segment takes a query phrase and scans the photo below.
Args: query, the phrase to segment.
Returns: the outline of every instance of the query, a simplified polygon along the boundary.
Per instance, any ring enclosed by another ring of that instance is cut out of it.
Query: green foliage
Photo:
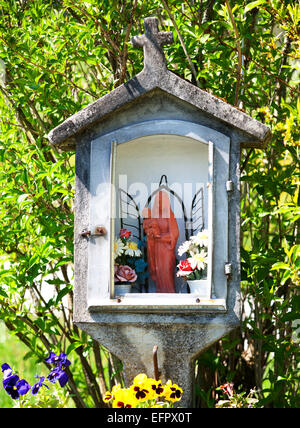
[[[218,343],[199,359],[198,405],[212,405],[217,397],[216,387],[232,380],[241,393],[256,387],[262,405],[273,407],[299,407],[299,331],[297,325],[299,310],[299,121],[300,114],[299,89],[299,3],[291,0],[227,1],[215,0],[157,1],[125,0],[121,2],[92,0],[88,2],[69,0],[0,0],[0,77],[4,81],[0,86],[0,278],[0,318],[28,349],[28,358],[33,356],[40,361],[51,351],[71,353],[72,363],[69,386],[69,393],[77,407],[104,407],[102,396],[120,379],[119,362],[104,349],[74,326],[72,320],[74,154],[56,152],[50,147],[46,136],[53,127],[139,72],[142,67],[142,52],[131,49],[130,36],[143,33],[142,18],[152,15],[158,15],[162,30],[173,30],[175,43],[165,48],[169,68],[186,79],[235,105],[272,128],[273,138],[264,151],[251,150],[242,154],[242,250],[243,328]]]
[[[21,378],[25,378],[34,379],[34,375],[38,373],[37,365],[34,359],[27,359],[23,357],[26,356],[28,349],[16,336],[10,335],[6,328],[4,323],[1,320],[0,325],[0,357],[1,365],[5,362],[10,362],[10,364],[13,369],[17,368],[19,373],[21,374]],[[1,384],[0,391],[0,408],[12,408],[14,405],[14,403],[10,396],[4,390]]]
[[[19,399],[20,400],[15,400],[13,408],[70,408],[74,406],[69,406],[69,393],[64,390],[57,384],[50,384],[48,389],[44,386],[39,390],[38,394],[34,396],[30,393],[28,393],[24,396]]]

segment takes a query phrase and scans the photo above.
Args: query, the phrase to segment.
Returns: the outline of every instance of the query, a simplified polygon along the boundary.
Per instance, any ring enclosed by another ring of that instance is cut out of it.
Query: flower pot
[[[114,285],[115,297],[121,297],[125,295],[126,294],[131,292],[132,283],[119,283],[121,284],[116,284]]]
[[[203,279],[201,280],[188,280],[187,282],[190,288],[190,293],[192,294],[196,294],[198,297],[203,298],[210,299],[210,292],[211,294],[210,284],[208,280],[207,279]]]

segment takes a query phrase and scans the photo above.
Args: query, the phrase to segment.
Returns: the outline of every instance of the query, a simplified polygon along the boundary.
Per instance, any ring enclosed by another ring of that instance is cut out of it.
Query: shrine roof
[[[144,70],[137,75],[108,94],[100,98],[70,117],[51,131],[48,136],[50,143],[64,150],[72,150],[75,146],[75,137],[84,130],[95,125],[105,117],[132,102],[138,103],[139,98],[155,90],[159,90],[175,97],[190,104],[202,112],[227,125],[247,134],[247,138],[242,147],[254,147],[263,148],[271,137],[271,132],[268,127],[225,101],[199,88],[168,70],[161,45],[172,42],[172,33],[166,32],[158,32],[158,23],[156,18],[145,18],[145,24],[146,34],[132,38],[133,46],[144,49]]]

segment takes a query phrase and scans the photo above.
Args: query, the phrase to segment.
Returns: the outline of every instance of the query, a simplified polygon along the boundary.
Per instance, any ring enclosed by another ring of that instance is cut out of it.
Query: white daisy
[[[140,249],[138,249],[138,245],[134,242],[130,241],[128,242],[127,243],[125,249],[125,254],[130,256],[133,257],[139,257],[143,254],[142,253]]]
[[[193,254],[195,253],[191,253],[191,257],[189,258],[188,259],[193,270],[194,269],[203,270],[205,269],[208,262],[207,255],[207,253],[203,250],[202,249],[200,253]]]
[[[121,239],[116,239],[114,243],[114,257],[115,259],[119,256],[123,254],[125,246],[124,245]]]
[[[186,241],[182,243],[178,248],[178,255],[181,256],[189,250],[192,244],[191,245],[191,241]]]
[[[196,245],[202,247],[207,247],[208,245],[208,232],[209,231],[205,230],[201,232],[196,233],[198,234],[191,237],[191,241]]]

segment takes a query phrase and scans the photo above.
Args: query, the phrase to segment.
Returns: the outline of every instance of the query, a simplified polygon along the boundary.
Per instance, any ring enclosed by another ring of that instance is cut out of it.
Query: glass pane
[[[156,135],[142,138],[119,145],[117,149],[116,164],[117,209],[115,224],[115,286],[129,284],[131,293],[185,293],[190,292],[186,276],[182,271],[190,264],[194,273],[189,275],[193,279],[202,279],[206,276],[207,251],[208,240],[204,241],[204,233],[208,227],[208,145],[189,138],[170,135]],[[191,239],[190,252],[185,252],[188,248],[187,242]],[[120,295],[128,291],[116,291],[115,295]],[[198,239],[190,237],[198,235]]]

